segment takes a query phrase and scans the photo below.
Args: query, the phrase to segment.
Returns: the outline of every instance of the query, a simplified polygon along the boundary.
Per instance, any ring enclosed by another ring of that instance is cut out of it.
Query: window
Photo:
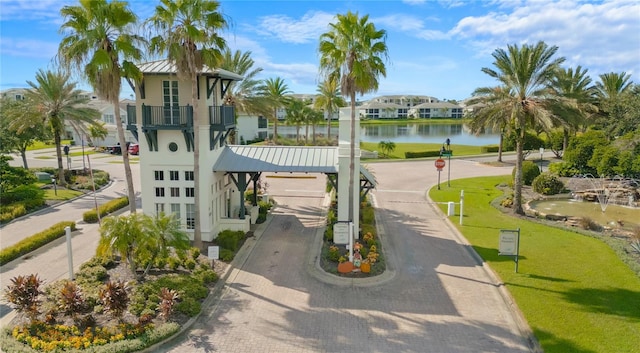
[[[186,197],[194,197],[195,194],[194,189],[193,187],[186,187],[185,190]]]
[[[155,189],[156,197],[164,197],[165,195],[165,191],[163,187],[156,187]]]
[[[177,171],[170,171],[170,180],[175,181],[179,180],[179,172]]]
[[[430,118],[430,108],[420,108],[419,113],[420,118]]]
[[[107,124],[115,124],[115,119],[113,114],[104,114],[102,120]]]
[[[193,204],[186,204],[186,228],[189,229],[194,229],[195,227],[195,205]]]
[[[171,197],[180,197],[180,188],[178,187],[171,187],[170,190]]]
[[[155,205],[156,215],[161,215],[159,214],[164,213],[164,204],[162,203],[156,203]]]
[[[185,171],[185,180],[190,181],[194,180],[194,172],[192,171]]]
[[[406,118],[408,114],[408,109],[404,108],[400,108],[399,110],[398,108],[398,118]]]
[[[258,128],[267,128],[268,126],[268,120],[262,116],[259,116],[258,119]]]
[[[160,180],[164,180],[164,172],[162,171],[155,171],[155,180],[160,181]]]
[[[176,203],[172,203],[170,204],[171,212],[174,216],[175,214],[175,219],[180,220],[181,215],[180,212],[180,204]]]
[[[170,125],[178,125],[180,122],[179,106],[178,81],[163,81],[163,101],[165,124]]]
[[[369,118],[374,119],[378,119],[379,117],[379,109],[366,109],[365,112],[366,117]]]

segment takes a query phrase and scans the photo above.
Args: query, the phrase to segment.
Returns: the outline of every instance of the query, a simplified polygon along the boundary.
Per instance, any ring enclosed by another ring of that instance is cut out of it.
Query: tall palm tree
[[[307,113],[306,112],[307,118],[307,122],[311,124],[312,128],[312,142],[314,146],[316,143],[316,126],[324,120],[324,114],[320,111],[316,109],[314,109],[310,107],[306,107]]]
[[[489,128],[499,131],[498,162],[502,162],[502,157],[504,141],[504,136],[509,130],[512,114],[513,105],[511,103],[511,93],[508,88],[499,86],[497,87],[482,87],[477,89],[473,92],[473,96],[468,102],[469,105],[479,105],[479,107],[471,113],[471,119],[469,126],[472,132],[476,134],[481,133],[484,129]]]
[[[632,82],[630,80],[630,76],[625,72],[619,73],[612,72],[599,75],[600,81],[596,82],[596,93],[599,99],[615,99],[620,95],[630,90],[632,86]]]
[[[511,117],[516,143],[516,170],[514,184],[514,212],[518,214],[524,214],[522,206],[522,183],[523,144],[527,127],[537,125],[550,129],[555,121],[557,111],[556,107],[560,107],[561,102],[549,96],[548,84],[565,58],[553,58],[559,47],[554,46],[549,47],[544,41],[532,45],[524,44],[520,47],[516,44],[507,46],[507,50],[497,49],[493,52],[495,70],[490,68],[482,68],[483,72],[494,78],[510,92]]]
[[[198,106],[198,97],[197,76],[205,67],[214,68],[222,61],[222,53],[226,46],[226,42],[218,33],[228,27],[225,17],[220,11],[220,4],[213,0],[185,0],[179,1],[161,0],[161,5],[157,6],[154,14],[149,21],[154,30],[159,34],[151,39],[150,44],[151,51],[156,54],[167,55],[169,61],[175,64],[177,68],[178,77],[191,83],[191,101],[193,109],[194,139],[194,201],[195,205],[194,246],[202,249],[200,198],[200,120]]]
[[[571,68],[565,69],[559,68],[549,84],[549,88],[557,95],[569,99],[575,100],[579,113],[578,115],[573,114],[569,115],[565,115],[561,117],[565,123],[563,129],[563,151],[567,151],[569,134],[576,131],[591,115],[596,113],[597,107],[593,104],[595,91],[591,78],[587,74],[588,70],[579,66],[574,70]]]
[[[386,31],[377,29],[373,23],[369,21],[369,15],[361,16],[350,11],[343,15],[337,14],[337,22],[329,24],[330,30],[320,36],[319,50],[320,56],[320,69],[325,75],[325,79],[334,79],[339,80],[342,94],[350,97],[351,113],[349,196],[349,221],[353,221],[354,182],[355,134],[356,94],[363,94],[377,91],[379,84],[380,75],[386,78],[386,69],[384,61],[388,56],[388,49],[386,43]]]
[[[627,95],[632,92],[633,84],[630,79],[632,77],[624,72],[620,73],[611,72],[599,75],[599,80],[595,86],[597,100],[596,103],[600,110],[595,123],[596,128],[604,130],[611,139],[624,134],[625,128],[619,129],[619,122],[624,121],[625,111],[622,102]]]
[[[142,57],[142,52],[139,48],[144,42],[142,38],[132,33],[132,28],[137,22],[137,17],[127,6],[127,2],[115,0],[108,2],[104,0],[80,0],[78,6],[66,6],[62,8],[61,13],[65,21],[59,30],[64,36],[59,46],[58,56],[63,65],[75,68],[86,77],[98,96],[113,105],[118,140],[121,146],[126,146],[125,134],[120,113],[119,100],[123,78],[137,80],[141,79],[141,73],[134,63]],[[135,191],[127,148],[122,148],[122,155],[128,192],[130,212],[136,213]]]
[[[66,184],[63,167],[61,144],[62,136],[64,132],[65,123],[77,123],[96,124],[101,114],[96,110],[87,106],[88,98],[82,98],[81,92],[75,88],[77,85],[69,80],[69,74],[57,72],[39,70],[36,75],[36,83],[29,81],[26,82],[32,87],[27,92],[25,96],[27,100],[32,103],[41,118],[49,127],[53,135],[56,148],[56,153],[58,165],[58,179],[60,184]],[[19,123],[29,127],[33,124],[26,119]]]
[[[222,60],[219,64],[219,68],[235,73],[239,75],[243,76],[243,80],[239,82],[232,82],[223,100],[229,104],[234,105],[237,112],[241,111],[247,113],[252,113],[258,110],[255,106],[257,103],[255,97],[257,93],[257,89],[261,82],[255,77],[264,70],[260,67],[254,67],[255,62],[251,57],[251,51],[243,52],[238,50],[233,52],[227,48],[223,54]]]
[[[314,108],[326,111],[327,127],[327,139],[331,139],[330,129],[331,127],[331,120],[334,112],[338,111],[339,108],[346,105],[346,103],[340,92],[338,80],[330,77],[326,79],[317,87],[317,91],[319,94],[314,103]]]
[[[269,108],[270,113],[272,114],[271,118],[274,124],[274,130],[273,141],[277,143],[278,131],[277,133],[278,121],[277,110],[287,105],[289,98],[285,95],[291,93],[283,79],[279,77],[274,78],[270,78],[264,81],[258,88],[258,94]]]

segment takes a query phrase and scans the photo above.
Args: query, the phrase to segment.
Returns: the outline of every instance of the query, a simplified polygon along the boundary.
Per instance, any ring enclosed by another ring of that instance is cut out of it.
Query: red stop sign
[[[440,170],[445,167],[446,163],[444,159],[440,158],[436,160],[435,161],[435,167]]]

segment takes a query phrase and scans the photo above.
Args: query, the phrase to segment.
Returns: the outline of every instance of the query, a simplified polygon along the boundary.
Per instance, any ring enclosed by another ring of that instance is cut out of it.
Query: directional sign
[[[446,163],[444,159],[440,158],[436,160],[435,161],[435,165],[438,170],[442,170],[445,167]]]

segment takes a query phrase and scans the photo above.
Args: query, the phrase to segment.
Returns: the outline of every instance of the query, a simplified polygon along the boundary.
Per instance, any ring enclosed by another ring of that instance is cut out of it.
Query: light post
[[[450,186],[450,160],[452,153],[450,146],[450,142],[451,142],[449,138],[447,138],[445,142],[443,144],[441,151],[440,156],[447,156],[448,160],[448,179],[447,184],[449,188]]]
[[[54,186],[54,193],[57,197],[57,181],[55,177],[52,177],[52,181]]]
[[[540,172],[544,171],[543,170],[542,166],[543,164],[543,160],[544,148],[542,147],[539,148],[540,156]]]

